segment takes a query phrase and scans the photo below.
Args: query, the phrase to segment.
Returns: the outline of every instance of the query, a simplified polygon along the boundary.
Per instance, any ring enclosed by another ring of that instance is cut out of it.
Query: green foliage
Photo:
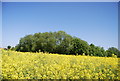
[[[36,33],[33,35],[28,35],[20,39],[20,40],[19,44],[15,47],[16,49],[16,51],[27,52],[39,52],[40,49],[42,53],[43,52],[47,52],[54,53],[65,54],[69,54],[71,53],[72,45],[71,43],[73,38],[71,38],[73,37],[67,34],[63,31],[59,31],[57,32],[51,32],[47,33],[49,32],[41,33]]]
[[[109,48],[106,52],[103,47],[99,47],[94,45],[95,44],[90,44],[90,45],[85,41],[80,39],[80,38],[70,36],[70,35],[63,31],[59,31],[57,32],[50,32],[40,33],[36,33],[32,35],[26,35],[25,37],[21,38],[18,45],[13,48],[17,51],[26,52],[45,52],[54,53],[65,54],[69,55],[72,54],[77,55],[75,54],[82,55],[84,53],[86,55],[93,56],[108,57],[112,57],[112,54],[114,54],[118,56],[119,58],[120,56],[120,51],[116,48],[113,47]]]
[[[94,45],[95,44],[90,44],[90,48],[89,52],[90,50],[89,54],[95,56],[101,56],[102,57],[107,56],[105,51],[103,47],[99,47]]]
[[[89,53],[89,46],[87,42],[79,39],[80,38],[73,38],[72,42],[73,50],[72,48],[72,53],[73,53],[77,54],[75,53],[82,54],[84,53],[87,54]]]
[[[11,49],[11,46],[7,46],[7,49]]]
[[[112,57],[117,58],[117,56],[113,54],[112,53]]]
[[[120,57],[120,52],[117,48],[113,47],[112,47],[107,50],[106,51],[109,57],[110,56],[111,58],[112,54],[119,56],[117,57]]]

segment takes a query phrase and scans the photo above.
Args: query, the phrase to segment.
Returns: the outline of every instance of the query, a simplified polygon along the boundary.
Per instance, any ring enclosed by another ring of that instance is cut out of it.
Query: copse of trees
[[[64,54],[71,55],[69,54],[77,55],[81,55],[83,54],[93,56],[100,56],[105,57],[112,56],[112,54],[114,54],[118,56],[120,56],[120,51],[116,48],[113,47],[108,49],[106,52],[103,47],[99,47],[94,45],[95,44],[91,44],[89,45],[86,41],[79,39],[81,38],[73,37],[65,32],[63,31],[59,31],[57,32],[50,32],[40,33],[36,33],[32,35],[26,35],[25,37],[21,38],[18,45],[14,47],[16,51],[27,52],[46,52],[53,53]]]
[[[107,55],[107,56],[111,57],[112,55],[113,54],[118,56],[119,58],[120,56],[120,52],[117,48],[113,47],[109,48],[107,51],[106,49]]]

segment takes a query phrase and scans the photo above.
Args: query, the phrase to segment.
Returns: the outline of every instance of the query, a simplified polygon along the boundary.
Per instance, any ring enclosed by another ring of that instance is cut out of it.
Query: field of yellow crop
[[[43,52],[37,53],[32,53],[28,52],[24,53],[22,52],[8,51],[2,50],[2,75],[3,79],[120,79],[119,77],[118,70],[119,70],[118,65],[118,58],[108,57],[99,57],[83,56],[77,55],[79,56],[69,55],[61,55],[57,54],[41,53]]]

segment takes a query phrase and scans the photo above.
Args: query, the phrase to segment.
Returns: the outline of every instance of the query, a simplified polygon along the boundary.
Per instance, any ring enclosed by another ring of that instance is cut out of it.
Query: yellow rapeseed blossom
[[[21,52],[12,51],[8,51],[2,50],[2,73],[3,79],[120,79],[118,76],[119,76],[119,74],[118,72],[120,71],[118,67],[118,58],[110,57],[101,57],[87,56],[77,55],[79,56],[69,55],[63,55],[47,53],[40,52],[40,53]]]

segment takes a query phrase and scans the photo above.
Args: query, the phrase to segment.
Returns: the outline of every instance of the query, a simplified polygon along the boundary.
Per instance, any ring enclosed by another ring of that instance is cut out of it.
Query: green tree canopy
[[[32,35],[27,35],[24,37],[20,39],[19,44],[15,47],[16,51],[27,52],[48,52],[52,53],[65,54],[71,54],[76,55],[76,54],[80,55],[85,54],[85,55],[98,56],[112,56],[112,54],[114,54],[118,56],[120,56],[120,51],[116,48],[113,47],[109,48],[106,52],[103,47],[99,47],[94,45],[95,44],[91,44],[89,45],[86,41],[79,39],[81,38],[73,37],[65,32],[63,31],[59,31],[57,32],[48,32],[40,33],[36,33]]]
[[[120,52],[117,48],[113,47],[109,47],[111,48],[107,48],[109,49],[107,50],[106,51],[109,57],[110,56],[111,58],[112,54],[119,56],[117,57],[120,57]]]

